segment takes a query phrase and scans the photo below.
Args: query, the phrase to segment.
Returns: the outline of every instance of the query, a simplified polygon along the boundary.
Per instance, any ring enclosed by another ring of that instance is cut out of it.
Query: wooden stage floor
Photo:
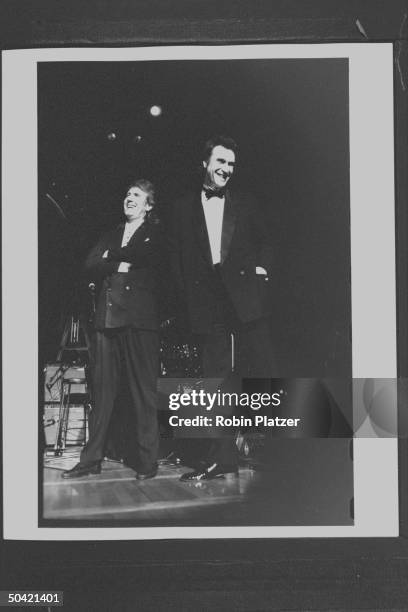
[[[70,458],[45,458],[43,478],[43,519],[70,521],[131,521],[137,524],[171,525],[195,522],[203,523],[202,519],[208,510],[225,505],[238,504],[245,499],[245,492],[255,476],[255,472],[248,468],[241,469],[239,477],[229,476],[205,482],[184,483],[179,481],[180,476],[191,468],[167,466],[160,466],[156,477],[145,481],[137,481],[133,470],[118,462],[107,460],[103,462],[101,474],[66,480],[61,477],[62,469],[68,469],[78,461],[78,456]]]
[[[353,464],[350,453],[350,441],[346,439],[286,440],[274,440],[266,449],[262,459],[252,469],[248,461],[242,460],[238,477],[228,477],[202,482],[180,482],[179,478],[189,467],[160,466],[156,478],[144,481],[137,481],[133,470],[118,462],[107,460],[103,462],[103,473],[70,480],[61,479],[61,470],[71,468],[78,461],[79,449],[69,449],[70,455],[62,458],[44,457],[42,509],[40,525],[49,526],[179,526],[345,525],[353,524],[352,510],[353,492]]]

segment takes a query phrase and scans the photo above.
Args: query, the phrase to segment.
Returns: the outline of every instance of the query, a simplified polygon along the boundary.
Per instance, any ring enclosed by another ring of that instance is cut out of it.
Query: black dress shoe
[[[66,479],[70,479],[82,477],[91,474],[97,474],[101,473],[101,461],[86,464],[77,463],[72,469],[64,471],[62,474],[62,478]]]
[[[144,472],[137,472],[136,475],[136,479],[139,480],[144,480],[148,479],[153,478],[156,476],[158,469],[156,464],[150,471]]]
[[[172,450],[166,457],[159,459],[158,464],[161,465],[179,466],[181,464],[181,460]]]
[[[238,468],[233,465],[223,465],[215,463],[202,469],[199,469],[195,471],[186,473],[180,477],[180,481],[185,482],[193,480],[209,480],[217,478],[224,478],[227,474],[235,477],[238,476]]]

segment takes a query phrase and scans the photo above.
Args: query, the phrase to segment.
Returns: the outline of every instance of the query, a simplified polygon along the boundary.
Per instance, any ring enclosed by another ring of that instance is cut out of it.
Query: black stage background
[[[241,146],[234,182],[257,195],[265,213],[277,257],[276,270],[278,292],[274,296],[273,336],[282,377],[350,376],[351,356],[348,112],[348,65],[345,59],[274,60],[58,63],[38,64],[39,133],[39,265],[40,343],[43,353],[41,362],[54,359],[61,330],[61,314],[66,311],[77,280],[81,278],[83,259],[102,231],[121,221],[123,197],[129,180],[135,176],[145,176],[157,184],[164,220],[174,198],[195,183],[200,176],[202,142],[215,133],[231,134]],[[160,117],[151,117],[150,106],[160,105],[163,111]],[[46,194],[52,195],[66,216],[66,221]]]

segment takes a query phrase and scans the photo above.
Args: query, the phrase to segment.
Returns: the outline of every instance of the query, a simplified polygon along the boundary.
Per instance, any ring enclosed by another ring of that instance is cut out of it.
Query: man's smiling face
[[[233,173],[235,166],[235,152],[221,145],[217,145],[213,149],[209,158],[207,161],[203,161],[203,165],[206,170],[204,181],[204,185],[209,188],[218,190],[224,188],[227,184]]]
[[[132,221],[138,219],[144,218],[147,211],[151,210],[151,206],[147,203],[148,195],[141,188],[137,187],[131,187],[128,191],[124,200],[124,213],[128,221]]]

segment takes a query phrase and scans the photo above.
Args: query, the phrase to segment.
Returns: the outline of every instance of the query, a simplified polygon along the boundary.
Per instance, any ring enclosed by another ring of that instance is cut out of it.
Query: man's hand
[[[267,275],[267,271],[262,267],[258,266],[256,266],[255,270],[257,275]]]

